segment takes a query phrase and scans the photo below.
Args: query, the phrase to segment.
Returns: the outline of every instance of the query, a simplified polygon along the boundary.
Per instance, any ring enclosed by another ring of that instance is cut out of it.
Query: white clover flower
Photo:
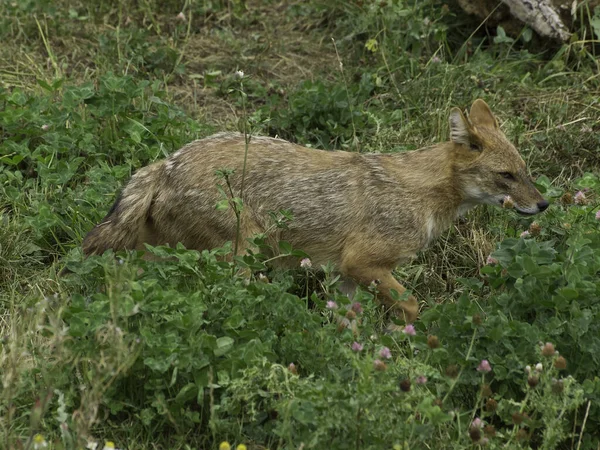
[[[482,359],[476,370],[480,372],[482,372],[487,373],[492,371],[491,365],[487,359]]]
[[[331,300],[329,300],[328,302],[327,300],[326,307],[327,309],[334,310],[338,309],[338,306],[336,302]]]
[[[574,199],[575,204],[582,205],[586,204],[586,197],[584,192],[580,190],[575,194]]]
[[[49,447],[48,446],[48,444],[44,437],[40,434],[36,434],[33,439],[33,448],[37,450],[40,449]]]
[[[312,267],[312,263],[310,259],[309,258],[305,258],[301,260],[300,264],[301,268],[308,269],[309,269]]]
[[[499,261],[495,258],[494,258],[490,255],[489,255],[486,260],[486,264],[489,265],[494,265],[498,264]]]
[[[402,331],[403,331],[403,333],[409,336],[414,336],[416,335],[416,331],[413,325],[411,324],[407,324]]]
[[[483,428],[484,424],[482,420],[480,418],[476,417],[473,421],[471,425],[472,427],[479,428]]]
[[[384,347],[380,350],[379,355],[380,357],[384,359],[391,359],[392,357],[392,355],[390,350],[388,347]]]

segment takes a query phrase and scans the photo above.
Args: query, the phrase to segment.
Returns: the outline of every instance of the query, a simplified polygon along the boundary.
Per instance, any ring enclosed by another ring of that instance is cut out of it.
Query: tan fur
[[[485,102],[478,100],[472,105],[469,121],[456,107],[450,113],[451,141],[417,151],[395,154],[364,154],[310,149],[275,138],[254,136],[250,138],[245,180],[240,242],[245,244],[247,237],[273,229],[268,213],[286,209],[293,212],[294,220],[286,230],[277,229],[268,236],[271,245],[282,239],[309,254],[315,267],[332,261],[343,275],[363,284],[379,279],[383,305],[403,313],[408,322],[415,321],[419,306],[413,296],[399,304],[393,300],[390,291],[404,292],[405,288],[394,279],[391,272],[397,264],[410,258],[451,225],[457,215],[478,204],[487,203],[500,206],[505,196],[510,195],[518,212],[533,214],[545,209],[548,205],[528,178],[523,160],[498,127],[498,123]],[[236,133],[222,133],[188,144],[165,160],[146,167],[134,175],[105,219],[86,236],[83,244],[84,254],[101,253],[107,249],[141,249],[144,243],[174,245],[181,241],[187,248],[200,250],[217,247],[235,239],[236,219],[232,210],[215,210],[216,203],[222,199],[216,185],[225,183],[214,174],[219,169],[235,169],[230,179],[235,194],[239,196],[245,147],[244,136]]]

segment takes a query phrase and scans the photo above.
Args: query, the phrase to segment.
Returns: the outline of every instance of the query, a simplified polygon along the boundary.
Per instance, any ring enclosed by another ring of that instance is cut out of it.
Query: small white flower
[[[416,331],[413,325],[411,324],[407,324],[402,331],[403,331],[403,333],[409,336],[414,336],[416,335]]]
[[[480,418],[476,417],[473,421],[471,425],[472,427],[477,428],[483,428],[484,424],[482,420]]]
[[[388,347],[384,347],[380,350],[379,355],[380,357],[384,359],[391,359],[392,357],[392,355],[390,350]]]
[[[239,70],[234,73],[234,77],[237,79],[242,79],[244,76],[244,72],[240,70]]]
[[[492,371],[491,365],[487,359],[482,359],[476,370],[480,372],[487,373]]]
[[[528,374],[530,374],[531,370],[531,366],[527,365],[525,368],[525,372]]]
[[[415,381],[417,385],[418,384],[426,384],[427,382],[427,377],[426,377],[422,375],[420,376],[418,376]]]
[[[369,285],[369,290],[373,291],[377,290],[378,286],[379,286],[380,282],[379,280],[372,280]]]
[[[94,441],[88,441],[86,447],[87,449],[92,450],[96,450],[98,446],[98,443]]]
[[[495,258],[494,258],[490,255],[489,255],[486,260],[486,264],[489,265],[494,265],[498,264],[499,261]]]
[[[354,352],[359,352],[363,350],[364,346],[361,344],[355,341],[352,345],[351,348]]]
[[[300,264],[301,268],[308,269],[309,269],[312,267],[312,263],[310,259],[309,258],[305,258],[301,260]]]
[[[184,21],[186,20],[186,17],[184,13],[182,12],[180,12],[176,17],[177,20]]]
[[[46,124],[43,124],[41,127],[42,130],[44,131],[48,131],[50,129],[50,125]]]
[[[33,448],[36,450],[48,447],[48,444],[44,437],[40,434],[36,434],[33,439]]]
[[[542,363],[537,363],[535,367],[535,369],[537,372],[541,372],[543,370],[543,366]]]

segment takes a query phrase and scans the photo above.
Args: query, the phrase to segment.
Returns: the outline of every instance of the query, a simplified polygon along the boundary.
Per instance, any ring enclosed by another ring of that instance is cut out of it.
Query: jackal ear
[[[495,117],[486,102],[481,99],[477,99],[473,104],[470,111],[469,116],[470,121],[475,127],[497,129],[500,127]]]
[[[460,109],[455,107],[450,111],[449,122],[450,126],[451,138],[452,142],[469,146],[470,144],[470,126],[467,120]]]

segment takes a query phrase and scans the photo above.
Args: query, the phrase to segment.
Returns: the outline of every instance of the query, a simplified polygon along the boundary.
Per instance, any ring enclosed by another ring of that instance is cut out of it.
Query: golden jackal
[[[402,302],[394,301],[390,289],[401,294],[406,290],[390,273],[398,263],[412,257],[447,228],[458,215],[479,204],[502,205],[507,196],[511,197],[517,212],[524,214],[535,214],[546,209],[548,204],[529,179],[524,162],[515,148],[506,138],[487,104],[480,99],[473,102],[468,120],[458,108],[452,108],[449,118],[451,141],[412,152],[392,154],[367,154],[309,149],[277,138],[251,136],[248,148],[240,232],[240,243],[272,226],[269,211],[291,210],[294,218],[288,229],[279,230],[270,238],[284,240],[309,254],[314,264],[334,263],[342,275],[364,285],[378,279],[382,303],[410,323],[417,318],[418,304],[413,296]],[[229,179],[235,195],[239,195],[245,150],[245,136],[235,133],[221,133],[188,144],[166,159],[139,170],[131,179],[103,221],[90,231],[83,243],[84,254],[102,253],[108,249],[144,249],[143,243],[154,245],[183,243],[187,248],[202,250],[220,246],[236,237],[236,217],[232,210],[216,210],[215,205],[223,198],[216,186],[224,181],[217,179],[216,170],[234,169]]]

